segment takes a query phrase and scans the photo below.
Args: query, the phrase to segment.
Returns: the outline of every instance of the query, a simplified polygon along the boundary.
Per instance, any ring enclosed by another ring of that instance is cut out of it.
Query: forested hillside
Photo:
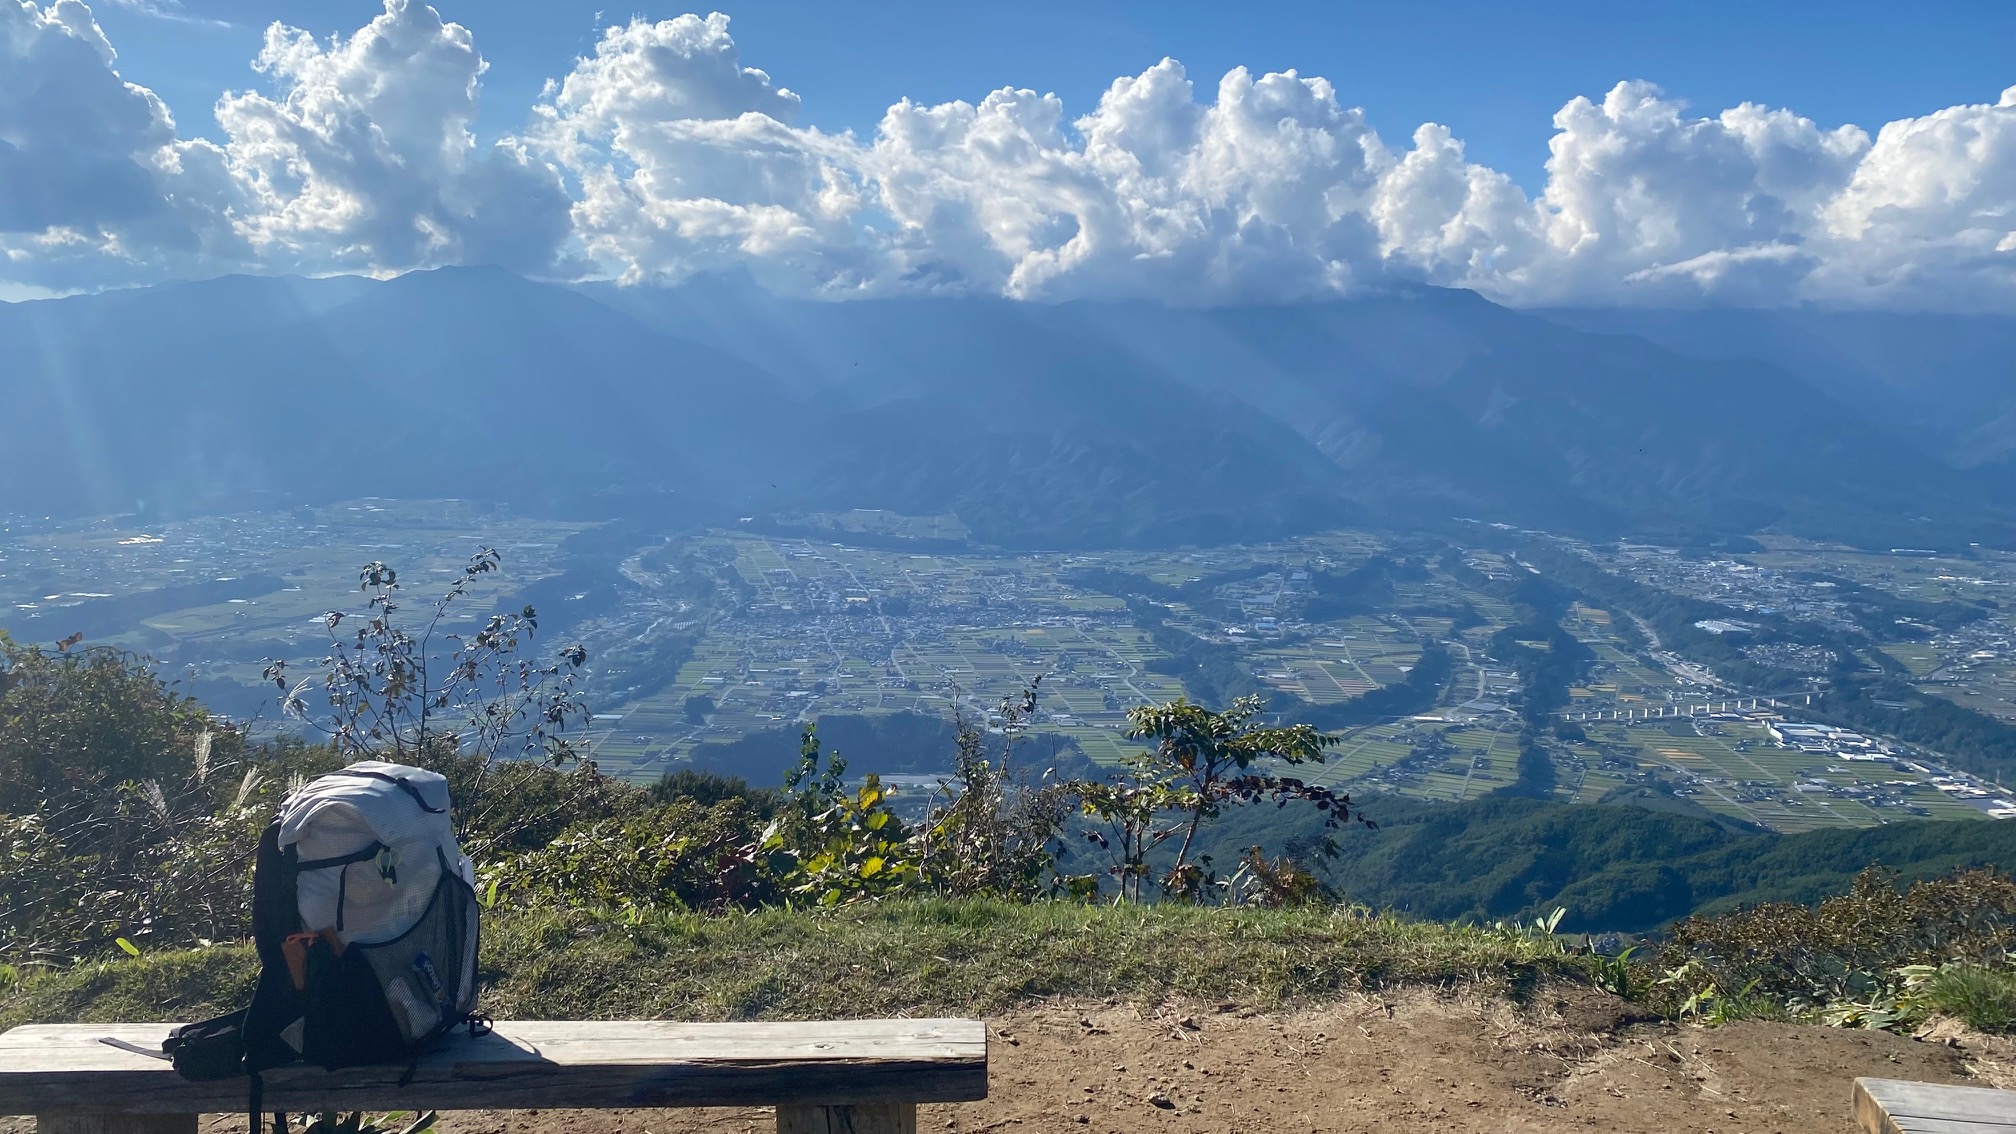
[[[1579,932],[1649,932],[1688,915],[1777,900],[1810,903],[1845,890],[1856,874],[1873,864],[1894,869],[1905,879],[1931,878],[1974,865],[2016,870],[2016,837],[2003,822],[1906,820],[1874,828],[1814,831],[1792,835],[1738,832],[1712,819],[1630,805],[1567,804],[1507,796],[1445,805],[1374,794],[1355,801],[1379,826],[1330,838],[1336,856],[1324,861],[1317,848],[1327,834],[1307,818],[1268,809],[1232,813],[1207,833],[1207,852],[1217,861],[1234,862],[1250,844],[1319,864],[1319,874],[1349,900],[1422,918],[1490,920],[1530,916],[1565,906],[1562,928]]]

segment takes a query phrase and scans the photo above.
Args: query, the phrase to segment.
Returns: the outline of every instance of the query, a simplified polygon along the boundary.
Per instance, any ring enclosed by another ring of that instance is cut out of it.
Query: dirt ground
[[[1919,1040],[1881,1033],[1751,1022],[1708,1028],[1636,1019],[1628,1005],[1588,989],[1563,989],[1520,1006],[1482,996],[1412,992],[1388,998],[1374,996],[1286,1016],[1260,1015],[1228,1005],[1143,1011],[1123,1004],[1055,1004],[990,1020],[992,1091],[984,1103],[923,1107],[919,1130],[936,1134],[1071,1132],[1297,1134],[1337,1131],[1452,1132],[1602,1131],[1608,1134],[1796,1134],[1850,1130],[1849,1083],[1859,1075],[2016,1088],[2016,1044],[1947,1030]],[[440,1134],[740,1134],[773,1129],[767,1110],[468,1113],[443,1114]],[[218,1116],[205,1123],[205,1134],[242,1132],[243,1116]],[[0,1134],[23,1134],[26,1122],[0,1120]]]

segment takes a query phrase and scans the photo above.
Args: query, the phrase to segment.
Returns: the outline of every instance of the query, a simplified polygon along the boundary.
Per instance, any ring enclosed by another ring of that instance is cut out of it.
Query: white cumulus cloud
[[[861,205],[859,183],[848,167],[859,154],[851,138],[792,126],[801,100],[762,71],[742,66],[724,15],[690,16],[655,23],[640,20],[608,29],[595,48],[535,107],[527,143],[566,167],[577,186],[574,225],[589,255],[629,280],[679,278],[696,271],[746,262],[764,275],[830,284],[849,275],[861,257],[849,222]]]
[[[1030,298],[1106,295],[1206,302],[1280,298],[1349,290],[1364,272],[1380,273],[1377,235],[1364,210],[1387,158],[1359,111],[1340,106],[1327,80],[1233,70],[1220,82],[1214,103],[1200,103],[1180,64],[1166,60],[1138,76],[1115,81],[1091,113],[1067,125],[1060,100],[1025,90],[999,90],[975,105],[957,102],[929,108],[905,102],[891,109],[859,162],[908,272],[937,281]]]
[[[214,108],[226,141],[179,140],[170,111],[153,93],[118,76],[115,53],[81,0],[58,0],[48,6],[0,0],[0,280],[62,288],[231,271],[394,271],[446,263],[493,262],[536,273],[576,269],[562,260],[571,244],[570,205],[557,173],[511,142],[479,147],[470,132],[484,64],[467,30],[408,0],[386,0],[383,13],[350,36],[323,43],[298,30],[273,25],[254,64],[269,90],[224,94]]]
[[[215,201],[223,186],[214,153],[203,146],[179,142],[170,109],[148,89],[122,81],[116,70],[116,52],[83,2],[60,0],[46,6],[0,0],[0,280],[66,288],[88,286],[106,279],[109,264],[142,267],[153,272],[192,270],[233,246],[227,231],[216,222]]]
[[[409,0],[386,0],[384,12],[348,38],[321,43],[305,32],[275,24],[269,29],[255,65],[276,90],[225,95],[215,107],[230,173],[244,197],[237,225],[263,262],[308,270],[383,270],[462,262],[497,263],[527,271],[551,270],[567,236],[568,200],[555,173],[511,143],[480,147],[470,131],[485,65],[468,30]]]
[[[1505,174],[1468,161],[1461,138],[1431,122],[1396,143],[1380,138],[1351,101],[1323,77],[1233,69],[1214,84],[1196,81],[1173,59],[1113,81],[1095,106],[1074,111],[1055,96],[1011,87],[935,106],[900,100],[867,137],[807,126],[802,97],[744,60],[723,14],[617,24],[548,87],[512,135],[486,145],[472,134],[485,66],[473,33],[416,0],[392,0],[361,30],[325,41],[276,23],[254,63],[261,82],[216,103],[223,142],[179,139],[167,106],[117,73],[115,53],[80,0],[0,0],[0,284],[76,287],[226,270],[393,271],[444,263],[500,263],[535,275],[668,282],[713,269],[744,267],[777,290],[828,296],[953,292],[1028,298],[1135,297],[1198,305],[1340,295],[1402,279],[1473,288],[1511,304],[1826,304],[2006,311],[2016,306],[2016,87],[1992,103],[1947,107],[1865,132],[1750,103],[1703,115],[1645,81],[1572,100],[1555,116],[1544,185],[1531,196]]]
[[[1745,104],[1714,117],[1692,117],[1648,83],[1617,84],[1600,103],[1578,97],[1557,113],[1541,207],[1545,248],[1527,282],[1539,295],[1571,299],[1622,283],[1655,299],[1685,299],[1690,290],[1712,298],[1723,292],[1740,299],[1767,298],[1813,265],[1807,244],[1821,207],[1846,185],[1870,141],[1854,126],[1827,131],[1787,111]],[[1763,295],[1743,293],[1760,273],[1774,283]]]
[[[1871,303],[1935,301],[1951,306],[1975,306],[1983,298],[2005,310],[2016,297],[2016,85],[2004,90],[1995,104],[1957,106],[1885,124],[1843,190],[1820,209],[1825,232],[1838,254],[1820,267],[1815,284],[1827,293],[1849,295]]]

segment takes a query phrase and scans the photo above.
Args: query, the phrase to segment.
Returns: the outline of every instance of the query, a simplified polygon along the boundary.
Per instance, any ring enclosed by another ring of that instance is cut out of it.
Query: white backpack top
[[[439,773],[378,761],[363,761],[312,781],[289,796],[280,810],[280,849],[292,849],[304,866],[297,878],[298,905],[303,925],[312,930],[335,928],[344,944],[387,942],[411,929],[426,911],[440,881],[443,863],[473,886],[473,865],[459,851],[452,825],[447,781]],[[315,869],[317,863],[351,858],[348,864]]]

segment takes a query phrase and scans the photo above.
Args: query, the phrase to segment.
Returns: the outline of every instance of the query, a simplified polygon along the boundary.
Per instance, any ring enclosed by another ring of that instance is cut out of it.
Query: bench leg
[[[916,1107],[911,1104],[875,1104],[848,1106],[781,1106],[777,1108],[777,1134],[917,1134]]]
[[[197,1134],[199,1116],[194,1114],[156,1115],[92,1114],[65,1113],[39,1115],[36,1119],[37,1134]]]

